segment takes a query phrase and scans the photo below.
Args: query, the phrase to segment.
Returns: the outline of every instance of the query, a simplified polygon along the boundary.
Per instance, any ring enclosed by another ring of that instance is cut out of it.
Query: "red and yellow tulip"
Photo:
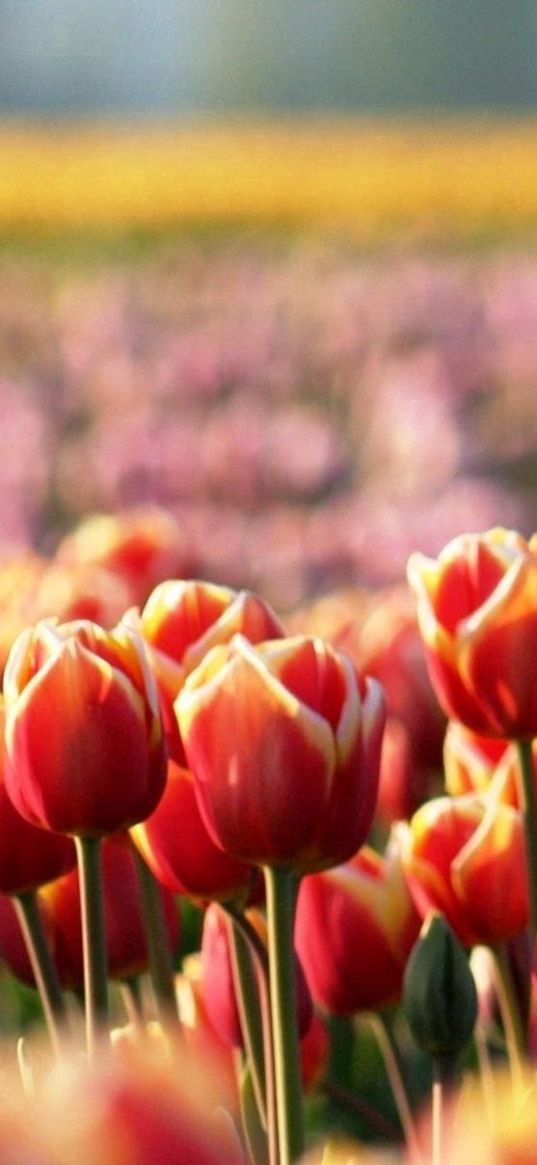
[[[23,631],[14,644],[7,663],[4,681],[6,717],[6,788],[17,810],[31,823],[62,833],[95,836],[118,831],[146,817],[155,807],[164,789],[166,757],[158,696],[141,637],[124,622],[109,632],[90,622],[82,621],[55,626],[45,621]]]
[[[254,864],[285,865],[301,873],[323,868],[348,859],[364,841],[370,828],[377,794],[380,749],[384,724],[384,702],[380,685],[373,679],[361,679],[351,661],[321,640],[300,636],[252,645],[242,636],[236,636],[229,645],[214,648],[186,681],[175,705],[186,754],[195,780],[200,809],[213,839],[231,855]]]
[[[430,675],[439,700],[448,715],[479,734],[512,739],[532,738],[537,735],[537,689],[534,666],[537,644],[537,539],[528,543],[520,534],[499,527],[482,534],[462,535],[452,540],[434,561],[416,553],[409,560],[408,575],[417,597],[417,614],[426,650]]]

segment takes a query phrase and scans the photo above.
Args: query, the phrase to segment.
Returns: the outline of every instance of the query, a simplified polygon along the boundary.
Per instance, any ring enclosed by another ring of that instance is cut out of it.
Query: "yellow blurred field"
[[[214,122],[117,124],[0,123],[0,231],[109,227],[159,229],[182,224],[299,224],[352,232],[358,239],[371,240],[403,229],[436,236],[526,231],[537,223],[537,119],[484,120],[368,120],[360,119]]]

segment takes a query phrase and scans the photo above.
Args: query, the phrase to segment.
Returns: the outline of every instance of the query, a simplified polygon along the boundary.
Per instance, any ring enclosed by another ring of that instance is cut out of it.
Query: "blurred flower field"
[[[0,260],[1,536],[5,557],[15,548],[53,549],[59,538],[86,514],[152,504],[164,507],[180,522],[186,561],[198,576],[258,588],[284,610],[321,592],[358,582],[374,586],[401,578],[412,549],[434,552],[461,528],[484,528],[496,522],[532,529],[536,492],[534,407],[537,369],[537,254],[523,247],[445,254],[406,247],[364,253],[340,242],[306,238],[226,237],[169,241],[135,258],[99,255],[70,263],[27,250]]]
[[[183,526],[186,558],[201,575],[265,588],[268,597],[286,609],[310,596],[350,582],[381,583],[400,577],[411,549],[434,551],[462,526],[484,527],[493,520],[532,527],[535,488],[533,420],[537,263],[531,232],[537,218],[537,151],[531,118],[514,121],[305,120],[130,126],[9,122],[0,127],[0,399],[2,418],[0,538],[8,555],[14,545],[48,550],[85,513],[152,503],[167,507]]]

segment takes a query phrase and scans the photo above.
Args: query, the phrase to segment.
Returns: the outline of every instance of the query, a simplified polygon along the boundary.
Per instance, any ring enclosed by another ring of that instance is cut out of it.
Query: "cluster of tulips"
[[[16,976],[40,989],[48,1041],[19,1040],[17,1071],[6,1048],[0,1104],[0,1154],[7,1165],[65,1165],[75,1155],[82,1165],[147,1165],[155,1160],[213,1165],[287,1165],[302,1159],[327,1165],[400,1160],[410,1165],[454,1165],[471,1151],[476,1165],[528,1163],[535,1159],[525,1147],[537,1129],[532,1059],[537,1042],[533,986],[537,901],[537,802],[532,742],[537,735],[537,693],[532,664],[537,635],[537,545],[513,531],[456,537],[435,560],[412,555],[407,586],[379,594],[346,592],[295,613],[286,626],[257,594],[190,579],[162,579],[111,628],[89,618],[42,618],[24,627],[13,642],[4,668],[0,824],[0,954]],[[352,1024],[365,1018],[378,1039],[399,1122],[391,1141],[377,1112],[377,1147],[346,1143],[304,1118],[305,1096],[329,1095],[333,1103],[360,1110],[361,1097],[339,1088],[332,1072],[336,1023]],[[149,544],[118,521],[108,568],[133,575]],[[194,903],[201,921],[200,948],[180,965],[180,901]],[[417,1115],[405,1052],[411,1044],[432,1087],[432,1106]]]

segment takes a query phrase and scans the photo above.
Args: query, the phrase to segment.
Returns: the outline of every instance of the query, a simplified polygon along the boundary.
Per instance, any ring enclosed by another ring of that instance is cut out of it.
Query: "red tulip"
[[[365,845],[349,862],[332,869],[303,878],[299,892],[295,933],[296,946],[315,1002],[330,1012],[343,1015],[384,1006],[397,1000],[400,995],[406,962],[419,931],[421,920],[414,906],[402,871],[398,839],[394,833],[384,857]]]
[[[212,839],[208,832],[198,807],[192,775],[189,771],[170,760],[165,791],[155,810],[145,821],[133,827],[131,833],[134,842],[155,876],[162,884],[175,893],[202,900],[217,898],[230,899],[246,893],[258,875],[251,865],[241,862],[225,853]]]
[[[237,592],[230,588],[202,581],[173,579],[161,583],[151,594],[140,616],[140,630],[149,647],[152,664],[159,688],[170,754],[181,764],[186,763],[173,710],[173,703],[187,676],[201,661],[211,647],[228,642],[234,634],[240,633],[254,643],[284,635],[283,628],[271,608],[259,597],[248,591]]]
[[[191,545],[187,545],[183,528],[168,512],[155,506],[135,508],[120,514],[93,514],[85,519],[61,542],[56,554],[56,562],[70,566],[94,566],[103,567],[121,579],[129,588],[132,604],[143,604],[154,586],[164,579],[180,574],[184,576],[192,574],[195,562]]]
[[[537,736],[537,687],[535,683],[534,662],[537,650],[537,557],[533,543],[529,545],[517,532],[495,529],[483,534],[462,535],[450,542],[435,561],[416,554],[409,560],[408,575],[418,599],[417,613],[426,650],[430,675],[439,700],[448,715],[479,734],[520,740]]]
[[[175,704],[188,761],[195,780],[201,813],[214,840],[232,856],[257,864],[284,864],[301,873],[330,866],[350,857],[367,836],[373,816],[378,784],[379,758],[384,720],[384,704],[380,684],[368,678],[362,681],[350,660],[320,640],[303,637],[270,641],[255,647],[237,635],[229,645],[214,648],[187,680]]]
[[[155,685],[146,658],[143,643],[133,628],[122,622],[110,633],[89,622],[82,621],[55,626],[42,622],[22,633],[14,644],[6,668],[4,683],[6,714],[6,788],[17,810],[30,822],[64,834],[99,835],[114,832],[144,818],[154,809],[162,793],[165,779],[165,751],[160,712]]]
[[[418,910],[424,919],[432,908],[442,912],[464,945],[504,942],[524,929],[528,920],[528,900],[522,815],[520,811],[503,802],[495,792],[436,798],[419,808],[408,826],[401,826],[404,842],[402,851],[405,874]]]

